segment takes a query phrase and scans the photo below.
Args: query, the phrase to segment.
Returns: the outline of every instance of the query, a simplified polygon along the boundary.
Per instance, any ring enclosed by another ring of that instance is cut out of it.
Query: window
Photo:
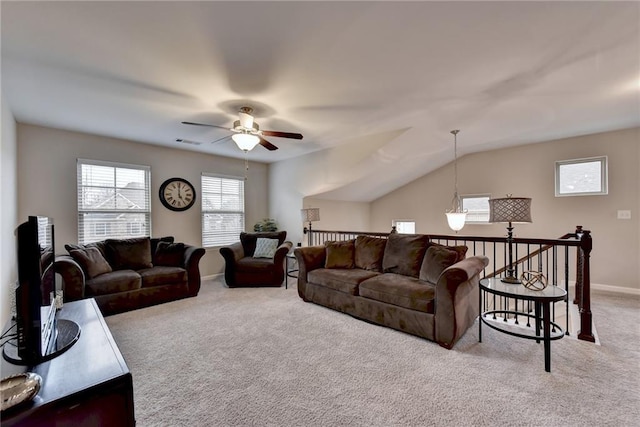
[[[608,194],[607,172],[607,156],[559,161],[555,162],[555,193],[556,197],[565,196],[599,195],[604,195]]]
[[[77,164],[78,226],[78,242],[84,244],[111,238],[126,238],[144,236],[150,236],[151,232],[150,185],[150,168],[146,166],[131,165],[90,160],[78,159]]]
[[[395,226],[398,233],[407,234],[415,234],[415,221],[411,220],[393,220],[392,222],[392,226]]]
[[[244,194],[244,178],[225,177],[203,174],[201,178],[202,190],[201,202],[202,206],[202,246],[207,247],[227,245],[239,241],[239,236],[245,229]]]
[[[466,223],[489,223],[489,203],[490,195],[465,195],[461,196],[462,206],[463,210],[467,210]]]

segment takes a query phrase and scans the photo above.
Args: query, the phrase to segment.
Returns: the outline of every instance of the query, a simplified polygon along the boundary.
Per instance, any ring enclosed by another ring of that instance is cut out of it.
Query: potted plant
[[[270,218],[265,218],[255,224],[254,227],[254,231],[257,232],[271,232],[276,231],[279,229],[275,220]]]

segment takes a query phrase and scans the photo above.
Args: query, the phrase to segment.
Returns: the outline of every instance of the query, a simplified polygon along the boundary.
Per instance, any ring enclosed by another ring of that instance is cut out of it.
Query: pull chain
[[[248,159],[248,152],[249,151],[245,150],[245,181],[249,180],[248,179],[249,162]]]

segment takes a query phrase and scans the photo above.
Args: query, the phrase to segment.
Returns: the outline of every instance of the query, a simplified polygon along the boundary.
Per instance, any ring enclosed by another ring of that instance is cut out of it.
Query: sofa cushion
[[[91,279],[105,273],[108,273],[112,271],[111,267],[105,259],[97,247],[86,247],[82,249],[79,248],[70,250],[69,253],[74,260],[80,265],[85,274],[88,279]]]
[[[150,246],[152,257],[152,264],[156,264],[155,256],[157,249],[157,247],[160,242],[173,243],[174,243],[174,237],[172,236],[164,236],[166,237],[154,238],[150,238]]]
[[[380,274],[375,272],[358,269],[332,269],[318,268],[307,273],[307,281],[312,283],[349,294],[354,295],[358,295],[358,285],[365,280]]]
[[[157,245],[156,251],[153,258],[153,266],[167,266],[178,267],[183,265],[184,259],[185,245],[182,243],[171,243],[164,241],[160,241]]]
[[[235,268],[236,272],[253,273],[257,273],[264,272],[270,274],[274,268],[275,264],[273,259],[269,258],[261,258],[245,257],[237,260]]]
[[[253,256],[255,258],[273,258],[279,246],[278,239],[266,238],[257,238],[256,243],[256,247]]]
[[[86,281],[86,287],[88,296],[96,296],[116,293],[139,289],[141,288],[141,276],[135,271],[126,269],[114,271],[100,275],[92,279]]]
[[[171,266],[155,266],[151,268],[138,271],[142,279],[142,284],[140,285],[144,288],[173,284],[187,283],[188,278],[187,271],[183,268]]]
[[[456,263],[459,255],[456,250],[440,245],[429,245],[425,254],[420,271],[419,279],[425,281],[436,284],[441,273],[448,267]]]
[[[152,261],[150,239],[148,236],[143,238],[121,239],[106,239],[106,247],[113,270],[129,269],[136,270],[152,267]]]
[[[362,269],[374,271],[378,272],[382,272],[382,262],[387,240],[388,239],[378,238],[367,236],[358,236],[355,241],[355,254],[354,258],[355,267]]]
[[[330,269],[352,269],[354,266],[354,259],[355,249],[354,240],[349,240],[347,241],[335,241],[337,242],[329,241],[325,242],[326,251],[325,268]]]
[[[461,261],[461,260],[465,259],[467,251],[468,251],[468,247],[464,245],[454,246],[447,246],[432,242],[429,242],[428,247],[433,246],[443,247],[456,252],[458,256],[455,262]]]
[[[389,235],[383,258],[383,272],[388,273],[394,273],[417,278],[419,277],[420,269],[426,250],[428,243],[428,236],[424,235],[417,235],[393,233]]]
[[[383,302],[410,309],[428,313],[434,313],[435,286],[421,281],[418,279],[397,274],[390,273],[386,273],[371,278],[360,283],[359,288],[359,294],[363,297]]]

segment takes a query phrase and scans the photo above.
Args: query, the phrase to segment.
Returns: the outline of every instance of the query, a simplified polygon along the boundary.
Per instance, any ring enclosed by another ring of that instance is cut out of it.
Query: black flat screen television
[[[79,327],[73,322],[56,318],[56,308],[52,298],[56,289],[54,228],[52,219],[43,216],[29,216],[27,221],[19,225],[16,231],[18,278],[16,289],[15,339],[4,344],[3,356],[11,363],[34,364],[53,358],[72,345],[79,338]]]
[[[29,216],[27,222],[20,224],[16,231],[18,274],[18,284],[16,288],[16,312],[17,352],[19,357],[28,362],[34,362],[40,360],[47,349],[48,342],[43,343],[41,310],[43,306],[50,306],[50,294],[55,291],[54,250],[54,227],[52,218],[40,216]]]

